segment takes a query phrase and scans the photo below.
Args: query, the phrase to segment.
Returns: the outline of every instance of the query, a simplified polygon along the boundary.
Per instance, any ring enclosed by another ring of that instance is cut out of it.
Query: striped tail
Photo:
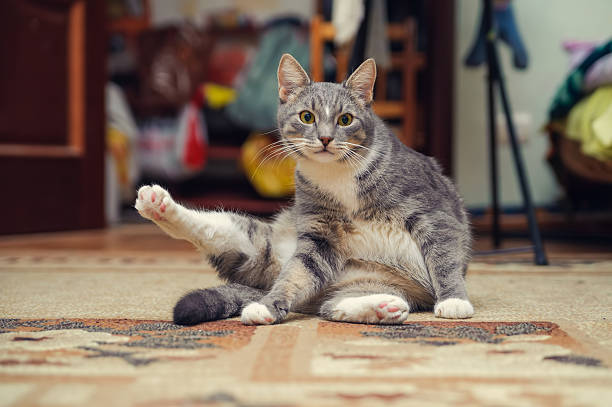
[[[175,305],[173,315],[174,323],[180,325],[195,325],[203,322],[223,319],[239,315],[243,307],[248,303],[259,301],[266,293],[262,290],[235,283],[225,285],[211,288],[194,290],[183,296]]]

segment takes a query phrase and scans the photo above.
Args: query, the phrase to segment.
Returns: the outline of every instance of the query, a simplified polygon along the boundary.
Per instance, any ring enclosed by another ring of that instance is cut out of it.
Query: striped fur
[[[354,322],[402,323],[410,310],[433,309],[438,317],[467,318],[474,313],[465,288],[464,273],[469,260],[471,239],[468,221],[461,199],[451,181],[443,176],[437,162],[404,146],[372,111],[370,104],[375,72],[372,59],[367,61],[344,84],[312,83],[293,58],[284,56],[279,67],[279,99],[278,121],[282,142],[287,153],[297,158],[295,204],[268,223],[235,213],[193,211],[175,203],[167,192],[157,185],[140,188],[136,207],[143,216],[152,220],[173,237],[189,240],[200,250],[228,283],[227,289],[198,290],[184,297],[175,307],[175,322],[188,324],[235,315],[242,306],[241,320],[247,324],[266,324],[281,322],[290,310],[317,313],[326,318]],[[338,116],[349,112],[354,120],[347,126],[338,125]],[[306,109],[316,118],[312,124],[303,123],[299,117]],[[319,137],[332,139],[325,148]]]

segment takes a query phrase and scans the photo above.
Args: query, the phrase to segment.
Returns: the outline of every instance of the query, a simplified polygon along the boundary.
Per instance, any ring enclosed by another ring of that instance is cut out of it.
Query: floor
[[[477,312],[473,319],[458,321],[441,320],[426,312],[411,314],[408,321],[400,327],[334,323],[294,313],[285,323],[267,327],[245,327],[236,318],[184,328],[169,323],[173,304],[184,291],[221,283],[190,245],[169,238],[150,224],[138,224],[105,230],[4,237],[0,241],[0,406],[51,405],[207,406],[396,405],[513,405],[517,406],[612,405],[612,252],[606,243],[547,241],[550,267],[533,266],[530,253],[483,256],[477,254],[490,249],[490,241],[484,237],[475,241],[476,255],[468,273],[468,289]],[[505,247],[526,246],[526,240],[505,241]]]
[[[112,254],[119,254],[123,252],[136,253],[148,253],[161,251],[176,254],[180,253],[196,256],[192,246],[185,242],[169,238],[159,229],[146,223],[134,223],[134,224],[114,226],[104,230],[93,230],[73,232],[63,232],[43,234],[0,236],[0,251],[7,253],[11,251],[34,250],[52,251],[73,250],[78,251],[97,250]],[[566,239],[552,239],[545,242],[548,256],[552,263],[573,258],[588,260],[598,259],[605,260],[612,260],[612,241],[595,241],[583,239],[576,240]],[[491,256],[479,256],[479,252],[486,252],[493,249],[491,240],[488,235],[475,236],[474,249],[477,258],[487,258],[512,261],[518,259],[524,260],[531,257],[531,253],[506,254]],[[530,246],[529,240],[524,238],[510,238],[502,241],[501,249]]]

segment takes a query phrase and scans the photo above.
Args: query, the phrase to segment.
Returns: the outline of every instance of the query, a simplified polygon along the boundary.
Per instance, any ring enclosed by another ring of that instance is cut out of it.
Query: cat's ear
[[[295,58],[289,54],[283,54],[280,60],[278,71],[278,81],[279,97],[282,103],[286,102],[295,90],[306,86],[310,84],[310,79],[306,72]]]
[[[369,58],[360,65],[351,75],[344,84],[344,86],[350,89],[357,94],[364,103],[369,106],[373,99],[373,91],[376,78],[376,64],[373,58]]]

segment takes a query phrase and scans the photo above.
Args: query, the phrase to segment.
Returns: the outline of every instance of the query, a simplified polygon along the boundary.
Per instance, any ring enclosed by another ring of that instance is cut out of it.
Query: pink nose
[[[333,140],[333,138],[329,137],[319,137],[319,139],[325,147],[326,146]]]

